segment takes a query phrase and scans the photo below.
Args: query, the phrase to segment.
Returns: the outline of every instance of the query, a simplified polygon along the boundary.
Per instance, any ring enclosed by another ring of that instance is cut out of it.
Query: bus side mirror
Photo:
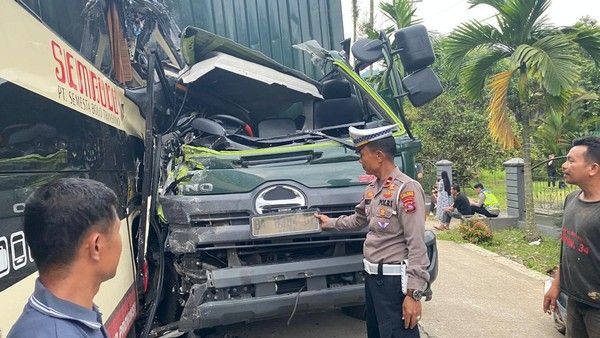
[[[402,64],[406,73],[411,73],[431,65],[435,60],[435,55],[425,26],[421,25],[414,25],[399,30],[394,33],[395,37],[394,44],[399,53]]]

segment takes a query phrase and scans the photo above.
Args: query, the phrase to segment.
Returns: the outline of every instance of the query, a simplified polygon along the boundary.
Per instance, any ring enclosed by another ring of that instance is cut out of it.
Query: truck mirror
[[[383,42],[380,40],[363,39],[365,38],[356,41],[352,47],[352,53],[356,59],[360,61],[363,65],[368,65],[378,61],[383,57],[383,50],[382,52]]]
[[[348,39],[344,39],[340,44],[342,47],[343,52],[344,50],[344,56],[347,62],[349,59],[351,44],[351,38],[346,38]]]
[[[406,73],[410,73],[426,67],[432,64],[435,60],[435,55],[425,26],[421,25],[414,25],[402,29],[395,32],[395,38],[394,42],[395,46],[398,50],[402,64]]]
[[[411,74],[404,78],[402,81],[405,88],[408,93],[408,97],[412,105],[416,107],[419,107],[431,101],[442,93],[443,89],[439,80],[433,71],[430,67],[426,67]]]

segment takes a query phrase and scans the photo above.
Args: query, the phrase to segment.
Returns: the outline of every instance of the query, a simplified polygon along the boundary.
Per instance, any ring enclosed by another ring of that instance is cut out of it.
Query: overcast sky
[[[485,20],[489,20],[488,22],[493,23],[493,19],[489,19],[494,13],[490,6],[480,5],[472,9],[468,9],[468,5],[466,0],[422,0],[416,3],[417,9],[417,16],[423,19],[426,27],[431,31],[436,31],[440,33],[448,33],[459,24],[470,19]],[[553,0],[547,13],[550,22],[555,25],[560,26],[572,25],[581,17],[587,15],[600,21],[600,1],[596,0]],[[345,37],[352,37],[352,25],[351,4],[351,0],[341,0],[343,12]],[[364,21],[368,19],[369,7],[369,0],[358,0],[360,21]],[[385,17],[378,13],[378,0],[376,0],[375,21],[378,27],[390,25],[384,23]]]

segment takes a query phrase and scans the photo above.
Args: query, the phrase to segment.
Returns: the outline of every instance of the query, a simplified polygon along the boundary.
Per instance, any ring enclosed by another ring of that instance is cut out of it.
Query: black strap
[[[380,260],[380,262],[378,264],[377,284],[380,286],[383,284],[383,260]]]

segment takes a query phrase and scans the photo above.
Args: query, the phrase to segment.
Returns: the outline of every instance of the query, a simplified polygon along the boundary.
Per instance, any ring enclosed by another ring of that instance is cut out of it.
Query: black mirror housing
[[[426,67],[411,74],[404,78],[402,81],[405,88],[408,93],[408,97],[412,105],[416,107],[419,107],[431,101],[440,95],[444,91],[439,80],[433,71],[430,67]]]
[[[346,61],[348,61],[350,56],[351,40],[351,38],[347,38],[340,42],[340,44],[342,47],[342,51],[344,51],[345,55]]]
[[[358,39],[351,48],[353,56],[362,63],[368,65],[378,61],[383,58],[383,42],[380,40]]]
[[[400,58],[406,73],[410,73],[426,67],[432,64],[435,60],[435,55],[425,26],[421,25],[414,25],[402,29],[395,32],[395,38],[394,45],[399,51]]]

